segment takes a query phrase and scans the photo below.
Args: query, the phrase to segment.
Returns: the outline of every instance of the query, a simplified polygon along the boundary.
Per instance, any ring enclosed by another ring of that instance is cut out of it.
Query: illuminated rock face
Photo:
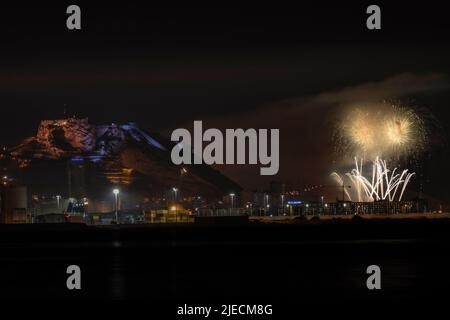
[[[96,136],[94,127],[89,123],[87,118],[83,119],[69,118],[70,119],[56,120],[45,120],[40,123],[36,138],[37,142],[48,148],[51,154],[59,156],[69,152],[91,152],[95,146]]]
[[[69,157],[79,154],[92,152],[96,144],[96,131],[95,127],[89,123],[87,118],[83,119],[69,118],[60,120],[44,120],[40,122],[36,136],[28,138],[21,144],[15,147],[11,148],[11,154],[18,157],[34,159],[38,158],[57,159],[63,157]]]
[[[69,118],[58,120],[41,120],[36,137],[27,138],[22,144],[9,149],[10,157],[15,163],[16,168],[24,172],[28,170],[31,174],[23,174],[26,185],[36,184],[35,190],[39,190],[41,185],[47,183],[48,187],[60,183],[57,190],[65,188],[68,182],[63,182],[67,177],[67,168],[72,168],[73,182],[79,177],[75,170],[81,166],[86,177],[80,180],[87,185],[79,188],[88,196],[99,194],[99,198],[110,194],[111,186],[117,185],[141,195],[150,196],[159,194],[175,186],[179,187],[185,194],[219,197],[230,192],[238,192],[240,187],[216,170],[206,165],[176,166],[171,162],[170,153],[172,146],[170,141],[159,141],[133,123],[129,123],[121,125],[94,125],[89,123],[88,119]],[[60,170],[56,174],[58,165]],[[72,186],[72,193],[76,188]]]
[[[105,156],[106,155],[111,155],[118,154],[124,145],[126,137],[124,132],[119,126],[113,125],[108,126],[98,126],[96,131],[97,139],[95,149],[95,153]]]
[[[21,156],[27,158],[53,158],[70,157],[79,155],[102,156],[110,156],[119,154],[122,149],[126,146],[127,142],[144,143],[162,150],[167,150],[162,145],[132,123],[121,125],[103,125],[97,126],[90,124],[87,118],[82,119],[72,118],[57,120],[44,120],[40,122],[36,137],[31,137],[27,139],[21,144],[11,149],[12,153],[17,156]]]

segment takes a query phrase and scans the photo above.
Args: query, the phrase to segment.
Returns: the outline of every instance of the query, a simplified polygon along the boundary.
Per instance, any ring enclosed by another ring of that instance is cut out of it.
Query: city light
[[[174,193],[174,202],[178,201],[177,200],[177,196],[178,188],[174,187],[173,186],[172,190]]]
[[[113,188],[113,193],[115,196],[115,219],[117,224],[119,223],[118,208],[118,196],[120,191],[118,190],[120,189],[115,188],[114,190]]]
[[[56,195],[57,205],[57,209],[60,209],[60,204],[61,196],[60,195]]]
[[[229,195],[231,198],[231,207],[233,210],[234,206],[234,200],[235,194],[234,193],[230,193]]]

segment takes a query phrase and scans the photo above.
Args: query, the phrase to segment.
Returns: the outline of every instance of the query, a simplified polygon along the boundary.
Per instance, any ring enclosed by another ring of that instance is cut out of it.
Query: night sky
[[[193,120],[203,120],[208,127],[231,128],[281,128],[281,163],[279,176],[260,178],[259,167],[231,166],[219,168],[246,187],[255,187],[274,179],[287,181],[299,186],[326,183],[328,175],[340,163],[334,154],[330,137],[335,115],[349,103],[397,99],[428,109],[439,122],[440,131],[431,142],[421,170],[425,192],[439,199],[448,199],[450,174],[444,172],[449,159],[447,122],[450,118],[449,102],[450,48],[449,44],[450,22],[445,4],[428,2],[426,6],[409,2],[390,4],[378,3],[382,11],[382,30],[367,31],[365,9],[370,3],[331,5],[315,2],[316,6],[277,7],[270,5],[245,8],[240,6],[224,8],[210,7],[159,8],[138,3],[108,4],[59,3],[51,6],[40,1],[34,4],[11,8],[2,5],[0,23],[0,87],[1,109],[0,144],[10,145],[34,134],[40,119],[57,119],[66,115],[90,118],[93,123],[120,123],[134,121],[147,130],[169,134],[174,128],[191,126]],[[79,4],[82,10],[82,31],[66,30],[66,7],[71,4]]]

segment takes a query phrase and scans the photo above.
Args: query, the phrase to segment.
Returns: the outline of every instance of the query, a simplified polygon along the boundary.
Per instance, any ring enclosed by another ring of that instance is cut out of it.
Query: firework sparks
[[[337,143],[342,150],[360,157],[373,159],[377,156],[387,157],[413,154],[422,151],[426,144],[427,137],[425,127],[422,120],[413,109],[396,105],[381,104],[374,106],[362,108],[358,108],[351,110],[340,124],[336,133]]]
[[[405,190],[410,180],[415,173],[409,173],[407,169],[397,173],[397,167],[390,171],[386,161],[378,157],[373,161],[372,168],[372,175],[369,179],[363,175],[363,160],[355,157],[355,168],[350,172],[346,173],[344,177],[335,172],[334,171],[331,175],[339,185],[344,185],[346,178],[350,182],[353,190],[352,195],[346,191],[346,195],[350,201],[369,202],[383,200],[395,201],[396,197],[398,201],[401,201]]]
[[[368,112],[364,112],[360,110],[356,110],[354,115],[355,119],[349,124],[348,129],[348,134],[350,138],[356,145],[365,150],[369,150],[374,146],[375,142],[375,134],[376,130],[370,118],[370,114]]]
[[[392,119],[386,122],[386,135],[388,140],[394,145],[406,145],[411,142],[411,122],[406,119]]]

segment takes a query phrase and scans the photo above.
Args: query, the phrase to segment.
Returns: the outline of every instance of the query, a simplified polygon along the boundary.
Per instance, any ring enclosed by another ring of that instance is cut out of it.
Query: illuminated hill
[[[22,143],[3,151],[2,158],[3,165],[13,177],[28,187],[32,193],[49,195],[62,194],[74,197],[100,198],[109,197],[112,187],[118,186],[139,202],[142,198],[163,197],[174,185],[181,190],[183,196],[202,196],[208,198],[219,198],[230,192],[238,192],[242,188],[216,170],[206,165],[186,166],[175,166],[170,159],[171,142],[159,137],[152,136],[133,123],[104,125],[93,125],[86,119],[69,118],[60,120],[41,120],[36,136],[25,139]]]

